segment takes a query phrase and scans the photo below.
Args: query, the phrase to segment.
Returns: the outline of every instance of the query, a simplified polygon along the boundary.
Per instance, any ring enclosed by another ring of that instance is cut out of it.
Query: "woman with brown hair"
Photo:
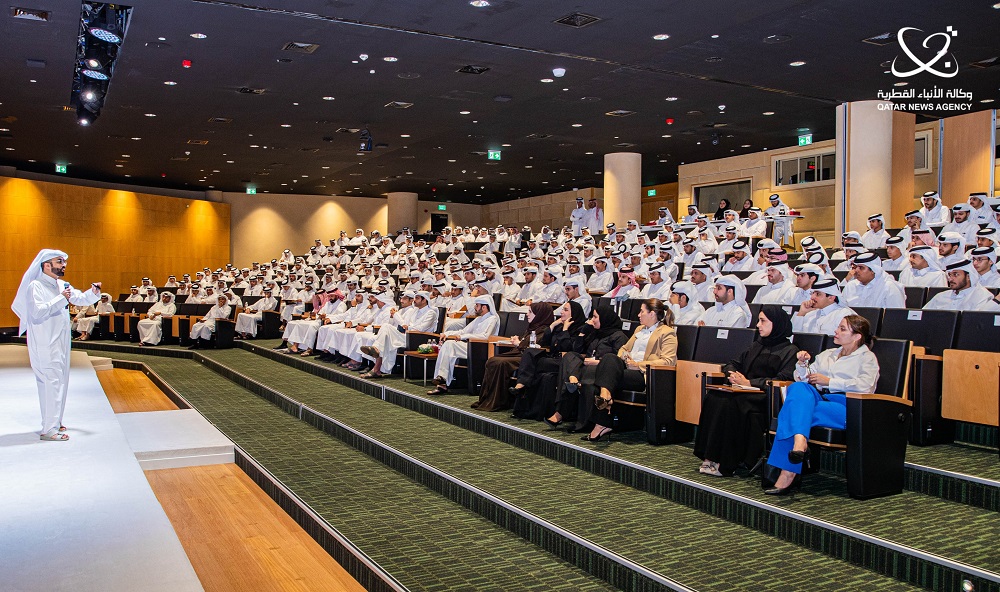
[[[611,410],[614,394],[626,390],[646,390],[646,372],[649,366],[655,364],[672,365],[676,364],[677,339],[672,312],[662,300],[650,299],[643,302],[639,312],[639,326],[629,341],[615,354],[605,354],[597,365],[594,386],[600,391],[595,400],[596,411],[592,414],[595,426],[589,435],[582,437],[584,441],[597,442],[612,431],[614,425]]]
[[[778,415],[778,424],[774,442],[767,463],[782,470],[772,489],[764,491],[769,495],[787,495],[797,487],[803,462],[809,459],[808,437],[811,427],[818,426],[846,429],[846,392],[873,393],[879,377],[879,365],[876,356],[869,348],[872,338],[869,322],[861,315],[848,315],[841,320],[834,334],[834,341],[839,347],[823,351],[810,365],[810,354],[804,350],[798,353],[794,376],[795,382],[787,388],[784,402]]]

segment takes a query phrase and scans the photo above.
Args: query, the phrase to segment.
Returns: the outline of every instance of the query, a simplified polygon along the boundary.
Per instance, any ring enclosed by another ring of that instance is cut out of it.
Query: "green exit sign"
[[[497,161],[501,160],[501,151],[499,150],[489,150],[488,153],[488,160],[497,160]]]
[[[246,194],[253,195],[257,193],[256,187],[247,187],[246,190]]]
[[[807,134],[803,135],[798,135],[798,146],[804,146],[812,144],[813,140],[812,134]]]
[[[647,197],[651,197],[656,196],[656,190],[654,189],[650,189],[648,190],[647,191]]]
[[[55,164],[55,171],[56,173],[65,174],[67,173],[67,165],[63,164]]]
[[[445,204],[438,204],[437,208],[439,212],[440,211],[446,211],[447,207]]]

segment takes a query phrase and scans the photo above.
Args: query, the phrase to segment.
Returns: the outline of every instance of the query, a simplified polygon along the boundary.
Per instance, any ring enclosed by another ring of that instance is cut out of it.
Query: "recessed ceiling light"
[[[678,98],[673,96],[669,97],[666,97],[665,100],[668,101],[674,101],[678,100]]]
[[[907,86],[909,82],[901,81],[899,82],[894,83],[894,86],[902,87],[903,86]]]
[[[207,38],[207,35],[200,33],[192,33],[190,36],[195,39],[203,39]]]
[[[177,83],[176,81],[166,81],[165,80],[164,85],[170,86],[174,86],[178,84]]]
[[[577,127],[575,128],[582,127],[583,124],[578,123],[574,123],[573,125],[572,123],[572,127]]]
[[[743,148],[748,148],[752,145],[748,144],[744,144],[740,146]]]
[[[508,143],[505,143],[500,146],[504,147],[511,147],[512,145]]]
[[[119,168],[123,168],[124,165],[121,164],[117,164],[116,167]]]
[[[453,163],[457,161],[454,159],[450,159],[447,161]]]
[[[259,148],[259,145],[253,144],[249,146],[252,148]]]
[[[11,147],[6,147],[5,150],[10,151],[14,151],[15,149]]]
[[[400,137],[403,138],[407,138],[411,137],[410,134],[401,134]]]
[[[472,6],[479,8],[488,7],[490,4],[490,2],[486,0],[472,0],[468,3]]]
[[[226,160],[227,164],[234,164],[235,161],[231,160]]]
[[[662,40],[666,40],[670,38],[670,34],[657,34],[653,36],[654,41],[655,40],[662,41]]]
[[[121,154],[122,158],[130,158],[130,155],[128,154]]]
[[[382,58],[384,59],[383,60],[387,62],[397,62],[398,60],[399,59],[393,56],[386,56]]]
[[[793,67],[798,67],[802,66],[806,64],[806,62],[802,61],[794,61],[789,64],[789,65]]]
[[[670,134],[665,134],[660,137],[665,138],[669,138],[673,136]]]
[[[552,83],[554,80],[550,78],[544,78],[540,80],[543,83]]]
[[[994,102],[994,99],[990,98],[985,98],[987,99],[983,99],[979,102],[984,103],[990,103]]]
[[[591,152],[585,152],[585,155],[592,155],[595,153]]]
[[[156,117],[156,114],[152,113],[146,113],[145,116],[148,117]]]
[[[999,2],[993,5],[994,10],[995,9],[996,9],[1000,10],[1000,2]]]
[[[158,37],[158,41],[166,41],[166,38],[164,37]]]
[[[715,39],[719,38],[719,36],[718,34],[715,34],[711,35],[712,40],[713,39]]]
[[[281,124],[280,127],[285,128],[289,128],[292,126],[289,124]]]
[[[11,130],[8,128],[0,128],[0,132],[8,132]]]
[[[468,111],[460,111],[459,113],[462,115],[468,115],[472,112]]]
[[[29,82],[32,83],[37,83],[37,80],[33,79],[30,79]]]
[[[765,116],[770,116],[775,114],[775,112],[771,111],[768,111],[761,113]]]
[[[331,101],[335,100],[335,97],[331,96],[325,96],[321,98],[326,101]]]
[[[135,141],[137,141],[141,140],[141,137],[132,137],[131,139]]]
[[[38,162],[34,159],[29,159],[28,162],[33,163]]]

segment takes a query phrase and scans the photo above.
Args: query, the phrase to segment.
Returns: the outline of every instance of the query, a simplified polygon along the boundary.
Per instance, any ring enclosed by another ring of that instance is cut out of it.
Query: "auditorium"
[[[0,15],[0,45],[8,56],[0,76],[0,447],[0,591],[549,591],[914,590],[1000,592],[1000,59],[1000,4],[993,0],[881,2],[636,0],[629,2],[218,0],[13,0]]]

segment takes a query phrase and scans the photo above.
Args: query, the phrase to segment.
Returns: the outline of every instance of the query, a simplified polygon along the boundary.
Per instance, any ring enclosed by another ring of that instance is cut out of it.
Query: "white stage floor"
[[[37,393],[25,346],[5,345],[0,347],[0,516],[0,587],[4,592],[69,591],[79,592],[156,591],[173,592],[202,591],[202,587],[168,519],[150,487],[110,405],[86,353],[73,351],[68,401],[64,418],[71,440],[64,442],[39,441],[40,420]]]

